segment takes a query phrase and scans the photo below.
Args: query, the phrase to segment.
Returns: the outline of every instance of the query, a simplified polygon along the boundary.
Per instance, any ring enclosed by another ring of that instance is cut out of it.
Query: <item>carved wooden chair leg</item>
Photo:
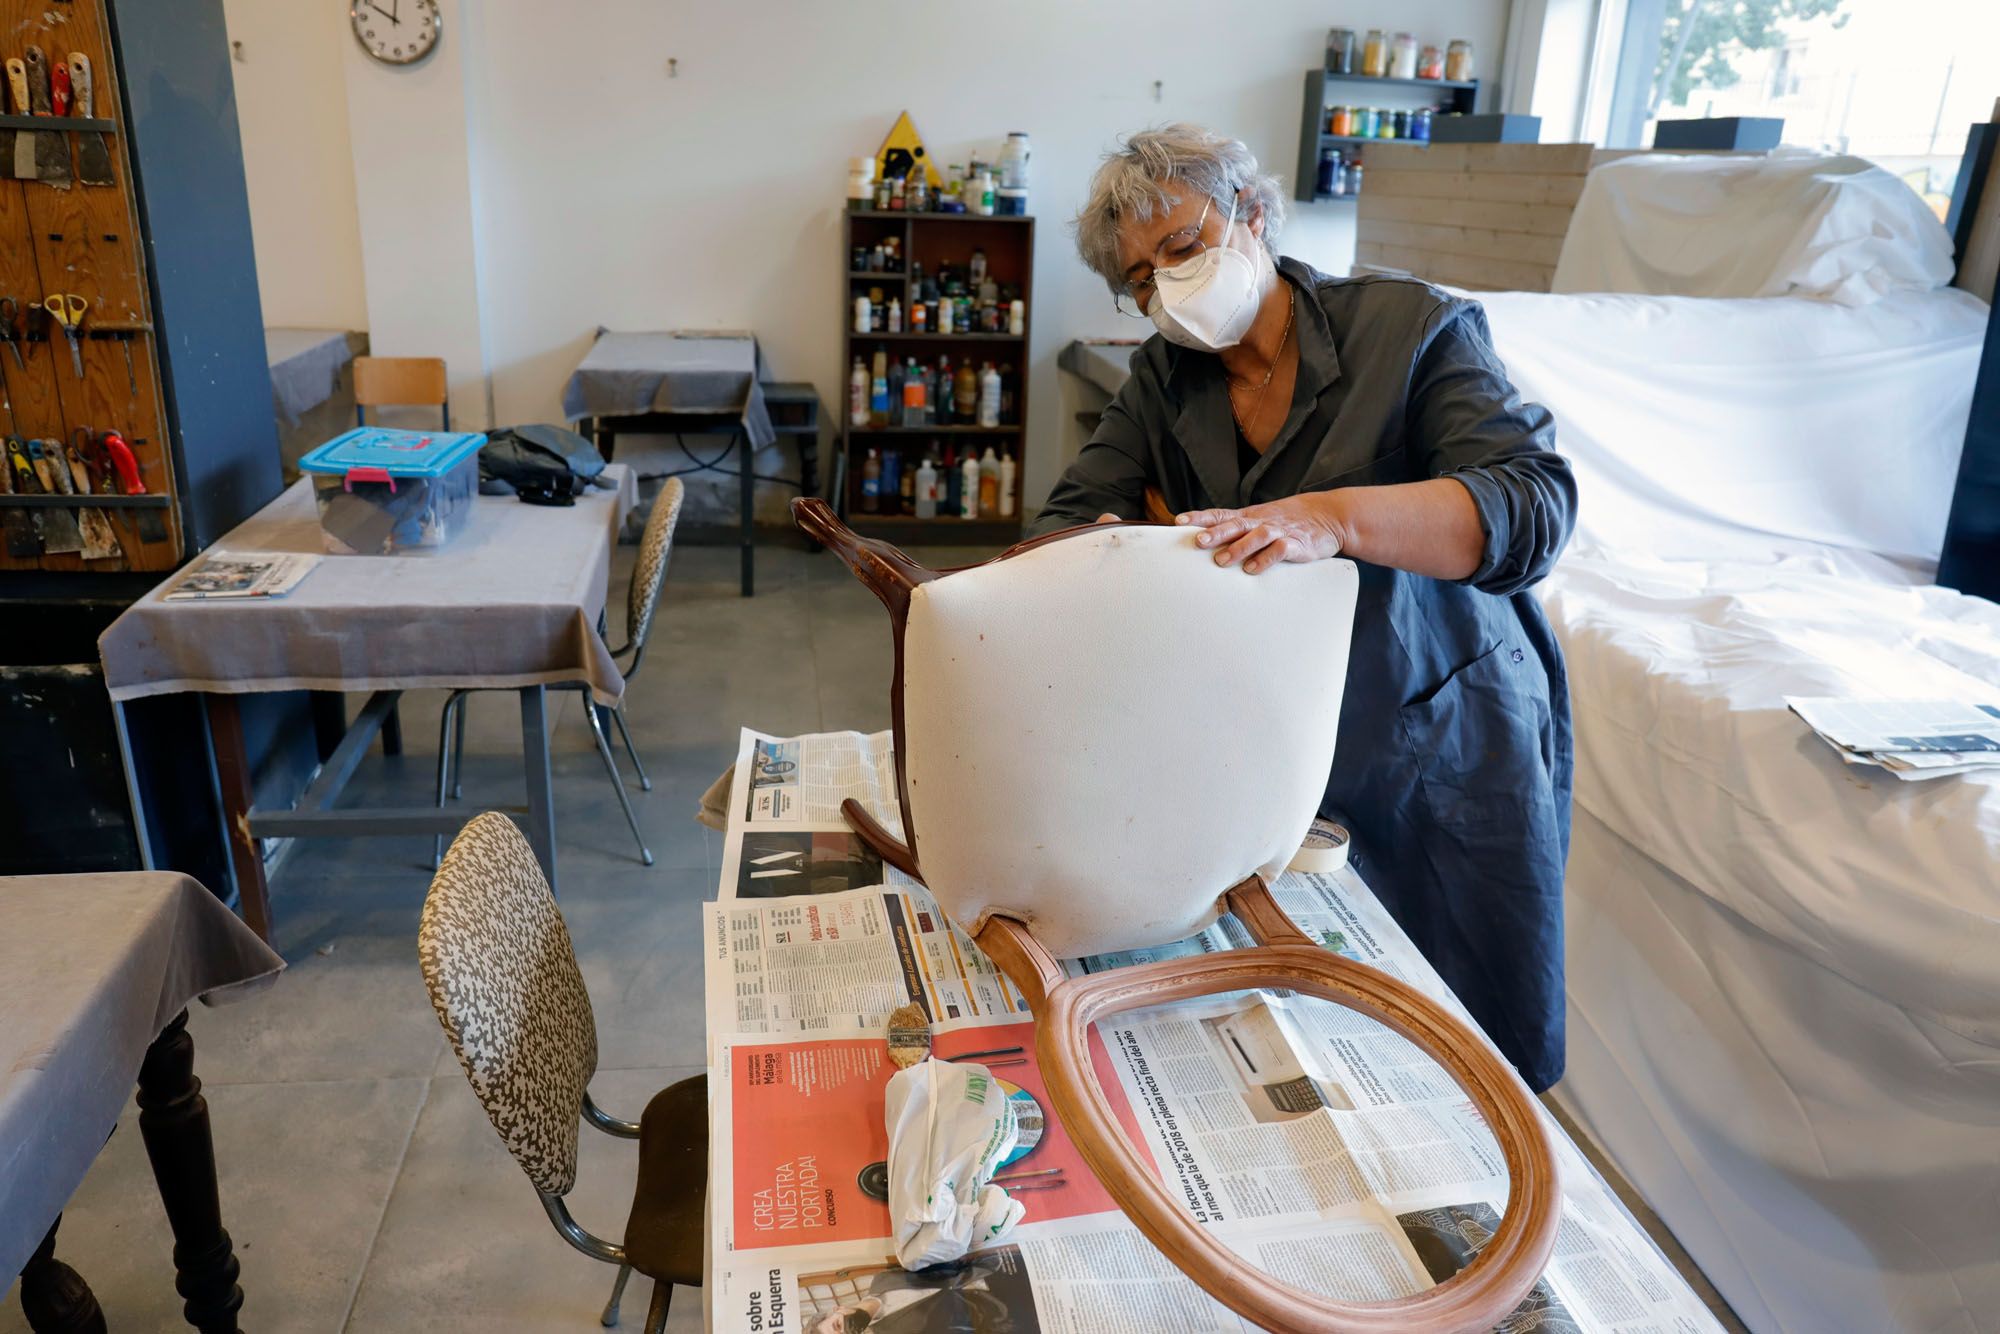
[[[61,1221],[60,1214],[20,1274],[20,1301],[24,1317],[34,1334],[106,1334],[106,1323],[97,1299],[81,1276],[73,1268],[54,1257],[54,1242]]]

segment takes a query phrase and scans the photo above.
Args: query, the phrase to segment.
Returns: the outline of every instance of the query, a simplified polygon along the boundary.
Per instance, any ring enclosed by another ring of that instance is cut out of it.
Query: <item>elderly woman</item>
[[[1188,124],[1134,134],[1099,168],[1075,228],[1083,261],[1107,282],[1121,311],[1151,320],[1157,332],[1132,355],[1130,378],[1030,529],[1035,533],[1169,508],[1217,563],[1256,576],[1279,564],[1345,555],[1360,564],[1360,594],[1335,763],[1321,809],[1353,832],[1356,864],[1374,891],[1534,1089],[1559,1079],[1564,1065],[1561,888],[1567,844],[1572,757],[1564,662],[1530,587],[1550,569],[1571,531],[1577,494],[1546,409],[1521,401],[1492,348],[1481,307],[1419,281],[1389,276],[1332,279],[1273,250],[1284,212],[1280,187],[1241,143]]]

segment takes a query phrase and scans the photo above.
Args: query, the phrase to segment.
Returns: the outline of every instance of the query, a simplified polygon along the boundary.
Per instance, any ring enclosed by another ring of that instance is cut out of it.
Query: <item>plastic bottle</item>
[[[899,359],[892,359],[889,365],[886,387],[888,396],[885,405],[888,416],[885,425],[900,425],[902,421],[902,407],[904,400],[904,377],[903,362]]]
[[[938,473],[930,456],[927,452],[915,475],[915,515],[919,518],[936,518]]]
[[[968,448],[960,470],[961,507],[960,517],[969,520],[979,517],[980,465],[972,449]]]
[[[988,259],[982,248],[975,248],[972,252],[969,264],[969,282],[975,288],[986,280],[988,272]]]
[[[1001,382],[998,372],[990,362],[983,365],[979,377],[979,393],[977,407],[977,422],[980,427],[997,427],[1000,423]],[[988,456],[993,454],[989,445]]]
[[[873,331],[873,319],[870,299],[865,293],[854,297],[853,318],[853,332],[866,334]]]
[[[992,216],[995,211],[995,184],[993,175],[983,168],[976,178],[975,193],[980,203],[976,211],[983,216]]]
[[[1026,192],[1029,185],[1029,167],[1031,156],[1029,137],[1027,132],[1009,132],[999,157],[1000,185],[1010,191]]]
[[[915,515],[915,501],[916,469],[904,469],[900,472],[899,483],[899,512],[905,515]]]
[[[850,377],[850,426],[863,427],[869,425],[870,380],[861,358],[856,355]]]
[[[947,516],[959,515],[961,509],[962,479],[956,454],[952,447],[947,447],[943,461],[941,477],[942,499],[941,512]]]
[[[921,300],[912,300],[908,313],[911,333],[922,333],[927,331],[927,312],[925,303]]]
[[[998,512],[1001,518],[1011,517],[1014,512],[1014,494],[1016,475],[1016,466],[1010,449],[1003,452],[999,463],[998,478],[999,495],[998,500]]]
[[[923,425],[923,381],[912,358],[908,363],[904,372],[899,424],[905,427],[919,427]]]
[[[1025,332],[1025,302],[1020,299],[1015,299],[1009,304],[1008,331],[1012,336],[1022,336]]]
[[[950,425],[954,422],[953,401],[955,391],[954,380],[949,355],[943,355],[939,360],[932,399],[932,419],[935,424]]]
[[[891,298],[888,305],[887,322],[887,332],[898,333],[902,331],[902,306],[899,298]]]
[[[939,301],[936,332],[943,334],[949,334],[954,332],[954,304],[948,299]]]
[[[881,467],[880,458],[876,449],[870,447],[863,463],[861,473],[861,507],[864,512],[872,513],[879,512]]]
[[[901,457],[895,449],[884,449],[881,460],[879,493],[882,501],[882,512],[895,513],[897,508],[897,499],[900,493]]]
[[[970,424],[977,419],[980,390],[979,378],[968,360],[960,364],[954,383],[954,417],[961,424]]]
[[[992,516],[998,513],[1000,465],[993,447],[988,445],[977,467],[978,473],[979,510],[983,515]]]

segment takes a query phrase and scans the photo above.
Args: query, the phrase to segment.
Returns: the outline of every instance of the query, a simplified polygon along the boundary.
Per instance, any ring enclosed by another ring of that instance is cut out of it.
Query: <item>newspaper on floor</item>
[[[1785,697],[1785,704],[1850,764],[1876,764],[1908,782],[2000,767],[2000,704],[1950,700],[1858,700],[1833,697]]]
[[[730,807],[721,902],[706,905],[711,1107],[710,1328],[757,1334],[953,1329],[977,1332],[1237,1331],[1252,1328],[1175,1269],[1116,1206],[1050,1112],[1025,1004],[920,885],[851,883],[852,848],[835,841],[777,896],[753,872],[781,864],[766,834],[846,836],[838,804],[852,794],[880,818],[893,815],[894,783],[887,736],[767,737],[746,732]],[[1342,1007],[1290,993],[1238,992],[1115,1016],[1092,1031],[1091,1062],[1123,1128],[1194,1218],[1254,1264],[1304,1288],[1355,1302],[1407,1295],[1457,1272],[1489,1241],[1508,1200],[1504,1162],[1482,1119],[1446,1073],[1403,1037]],[[919,1273],[892,1260],[883,1095],[893,1071],[882,1035],[888,1011],[914,1001],[932,1018],[932,1055],[984,1064],[1016,1100],[1022,1142],[998,1178],[1029,1211],[1007,1243]],[[1505,1329],[1710,1332],[1714,1320],[1553,1122],[1566,1203],[1555,1253],[1545,1276]],[[1398,976],[1465,1013],[1352,870],[1281,877],[1276,897],[1302,928],[1329,948]],[[1065,964],[1074,973],[1246,946],[1247,932],[1227,916],[1187,942]],[[778,785],[796,789],[784,803],[760,799],[757,765]]]

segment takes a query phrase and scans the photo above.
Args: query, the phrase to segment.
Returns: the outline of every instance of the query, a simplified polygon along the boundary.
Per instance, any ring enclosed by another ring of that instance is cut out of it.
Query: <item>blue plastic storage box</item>
[[[347,432],[305,454],[297,466],[312,477],[325,549],[334,554],[404,554],[441,548],[469,522],[478,486],[478,452],[487,440],[482,433],[426,432],[363,426]]]

